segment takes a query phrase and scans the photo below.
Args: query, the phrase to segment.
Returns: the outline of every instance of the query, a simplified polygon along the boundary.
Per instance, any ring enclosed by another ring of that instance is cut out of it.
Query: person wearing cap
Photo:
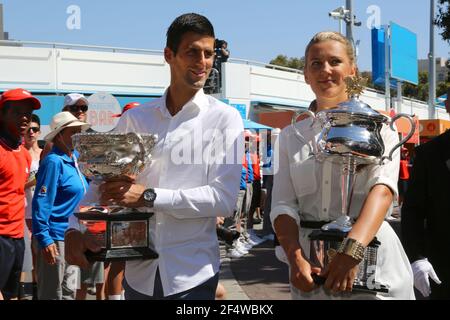
[[[77,152],[73,150],[72,136],[88,129],[90,125],[79,120],[69,112],[65,111],[57,114],[53,117],[50,125],[51,131],[43,139],[48,142],[53,142],[53,146],[49,154],[43,159],[38,171],[35,191],[32,202],[32,230],[38,246],[37,255],[37,268],[38,294],[39,300],[50,300],[73,299],[76,288],[70,287],[77,284],[78,268],[67,264],[64,258],[64,233],[68,226],[68,220],[77,207],[79,202],[87,191],[88,184],[85,178],[78,168],[77,161]]]
[[[129,102],[131,103],[127,103],[123,108],[122,113],[116,114],[115,114],[111,117],[120,117],[127,111],[136,107],[140,105],[140,103],[136,102]]]
[[[24,253],[25,194],[24,188],[29,175],[31,163],[31,156],[21,143],[30,123],[32,112],[40,108],[41,104],[37,98],[33,97],[31,93],[23,89],[19,88],[6,91],[0,97],[0,298],[10,299],[18,297],[19,281],[22,268]]]
[[[152,152],[152,160],[135,179],[105,182],[98,191],[91,186],[89,195],[98,196],[100,204],[108,205],[113,203],[154,213],[150,221],[150,234],[155,235],[152,240],[159,255],[158,259],[126,261],[124,285],[126,299],[206,299],[214,299],[218,281],[220,259],[216,228],[217,217],[232,215],[237,200],[243,143],[243,121],[237,110],[204,93],[203,88],[212,68],[214,57],[214,28],[206,17],[193,13],[178,16],[168,29],[164,57],[170,68],[170,85],[163,96],[124,113],[120,118],[115,131],[122,133],[130,132],[158,134],[158,142]],[[67,258],[71,263],[84,266],[88,263],[84,254],[86,248],[95,249],[81,232],[76,230],[77,222],[66,232]]]
[[[88,99],[82,94],[78,93],[70,93],[65,96],[64,101],[63,107],[62,111],[68,111],[73,114],[76,118],[83,122],[86,122],[87,118],[87,114],[89,103]]]
[[[86,122],[87,118],[87,113],[89,106],[89,102],[87,98],[83,94],[77,93],[70,93],[65,96],[62,111],[67,111],[74,115],[78,120],[82,122]],[[45,156],[49,153],[53,146],[52,142],[48,141],[45,145],[41,154],[41,160],[45,158]]]

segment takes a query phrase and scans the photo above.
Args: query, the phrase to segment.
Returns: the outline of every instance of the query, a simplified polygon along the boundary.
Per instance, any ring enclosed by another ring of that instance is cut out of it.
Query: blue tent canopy
[[[258,130],[262,129],[271,130],[274,128],[267,126],[264,125],[247,119],[243,119],[244,129],[251,129]]]
[[[445,94],[441,96],[436,99],[436,106],[438,107],[445,108],[445,102],[447,99],[447,94]]]

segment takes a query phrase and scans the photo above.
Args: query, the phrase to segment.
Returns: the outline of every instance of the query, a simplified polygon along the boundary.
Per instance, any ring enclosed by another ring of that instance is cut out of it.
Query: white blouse
[[[310,242],[308,236],[314,229],[300,228],[300,221],[331,221],[341,216],[341,166],[328,160],[320,162],[309,156],[311,148],[317,140],[321,130],[320,124],[308,118],[295,124],[310,146],[300,141],[296,136],[292,126],[286,127],[281,133],[275,147],[274,160],[275,172],[272,199],[272,208],[270,216],[272,224],[279,215],[288,215],[294,219],[299,227],[299,242],[305,254],[309,257]],[[414,299],[412,271],[408,259],[398,238],[388,223],[384,221],[376,235],[381,244],[378,250],[376,281],[390,286],[389,293],[367,294],[357,293],[349,295],[330,295],[321,286],[309,293],[301,292],[291,285],[291,294],[294,299]],[[393,161],[386,160],[383,165],[374,164],[358,169],[349,214],[353,218],[358,217],[366,198],[372,187],[378,184],[387,185],[397,196],[397,184],[399,169],[400,152],[398,148],[393,154]],[[398,132],[390,129],[388,125],[382,125],[381,134],[385,148],[384,155],[387,156],[391,150],[399,141]],[[283,251],[278,250],[278,254],[284,262],[288,262]],[[386,215],[391,214],[392,204]]]
[[[328,221],[333,220],[341,216],[341,194],[340,189],[341,169],[340,165],[327,160],[320,162],[309,156],[310,147],[299,140],[296,136],[292,126],[289,126],[282,131],[275,147],[275,167],[274,188],[272,196],[272,206],[271,217],[272,223],[279,214],[289,214],[300,226],[300,220],[313,221]],[[380,184],[387,185],[396,195],[399,170],[400,153],[398,148],[394,153],[392,162],[387,160],[383,165],[369,165],[358,171],[354,188],[349,215],[354,218],[358,216],[367,195],[373,186]],[[297,123],[298,128],[312,148],[322,129],[317,121],[313,123],[312,118],[308,118]],[[398,133],[390,129],[387,125],[383,125],[381,132],[385,147],[384,155],[388,155],[395,144],[399,142]],[[393,211],[391,207],[387,214]]]

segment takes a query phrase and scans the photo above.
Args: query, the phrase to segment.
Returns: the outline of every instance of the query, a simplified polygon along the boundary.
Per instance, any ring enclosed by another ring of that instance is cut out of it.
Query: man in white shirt
[[[163,97],[129,110],[120,119],[115,131],[158,134],[158,142],[152,152],[152,161],[134,181],[107,182],[99,186],[101,204],[115,204],[154,212],[150,225],[150,234],[159,256],[156,260],[127,261],[125,271],[125,299],[213,299],[217,285],[220,260],[216,229],[216,217],[232,215],[239,189],[243,150],[243,124],[239,113],[234,109],[203,93],[203,87],[212,67],[214,56],[214,30],[207,18],[197,14],[184,14],[174,20],[167,32],[167,44],[163,54],[171,70],[171,82]],[[83,253],[88,249],[98,251],[80,232],[73,229],[66,233],[66,258],[70,263],[86,267],[88,263]],[[92,187],[91,196],[97,192]]]

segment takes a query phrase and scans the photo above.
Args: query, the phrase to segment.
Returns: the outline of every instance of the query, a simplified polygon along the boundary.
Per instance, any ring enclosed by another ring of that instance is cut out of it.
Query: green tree
[[[441,35],[443,39],[450,43],[450,0],[439,0],[438,7],[438,14],[436,19],[435,20],[435,24],[442,29]]]
[[[305,62],[304,57],[299,58],[293,57],[288,57],[285,55],[279,54],[276,58],[271,60],[269,64],[286,67],[295,69],[299,70],[303,70]]]
[[[428,79],[428,73],[426,72],[419,72],[418,81],[418,85],[416,85],[408,83],[404,83],[403,86],[403,96],[409,97],[415,99],[423,101],[427,101],[428,99],[428,92],[429,88]]]

